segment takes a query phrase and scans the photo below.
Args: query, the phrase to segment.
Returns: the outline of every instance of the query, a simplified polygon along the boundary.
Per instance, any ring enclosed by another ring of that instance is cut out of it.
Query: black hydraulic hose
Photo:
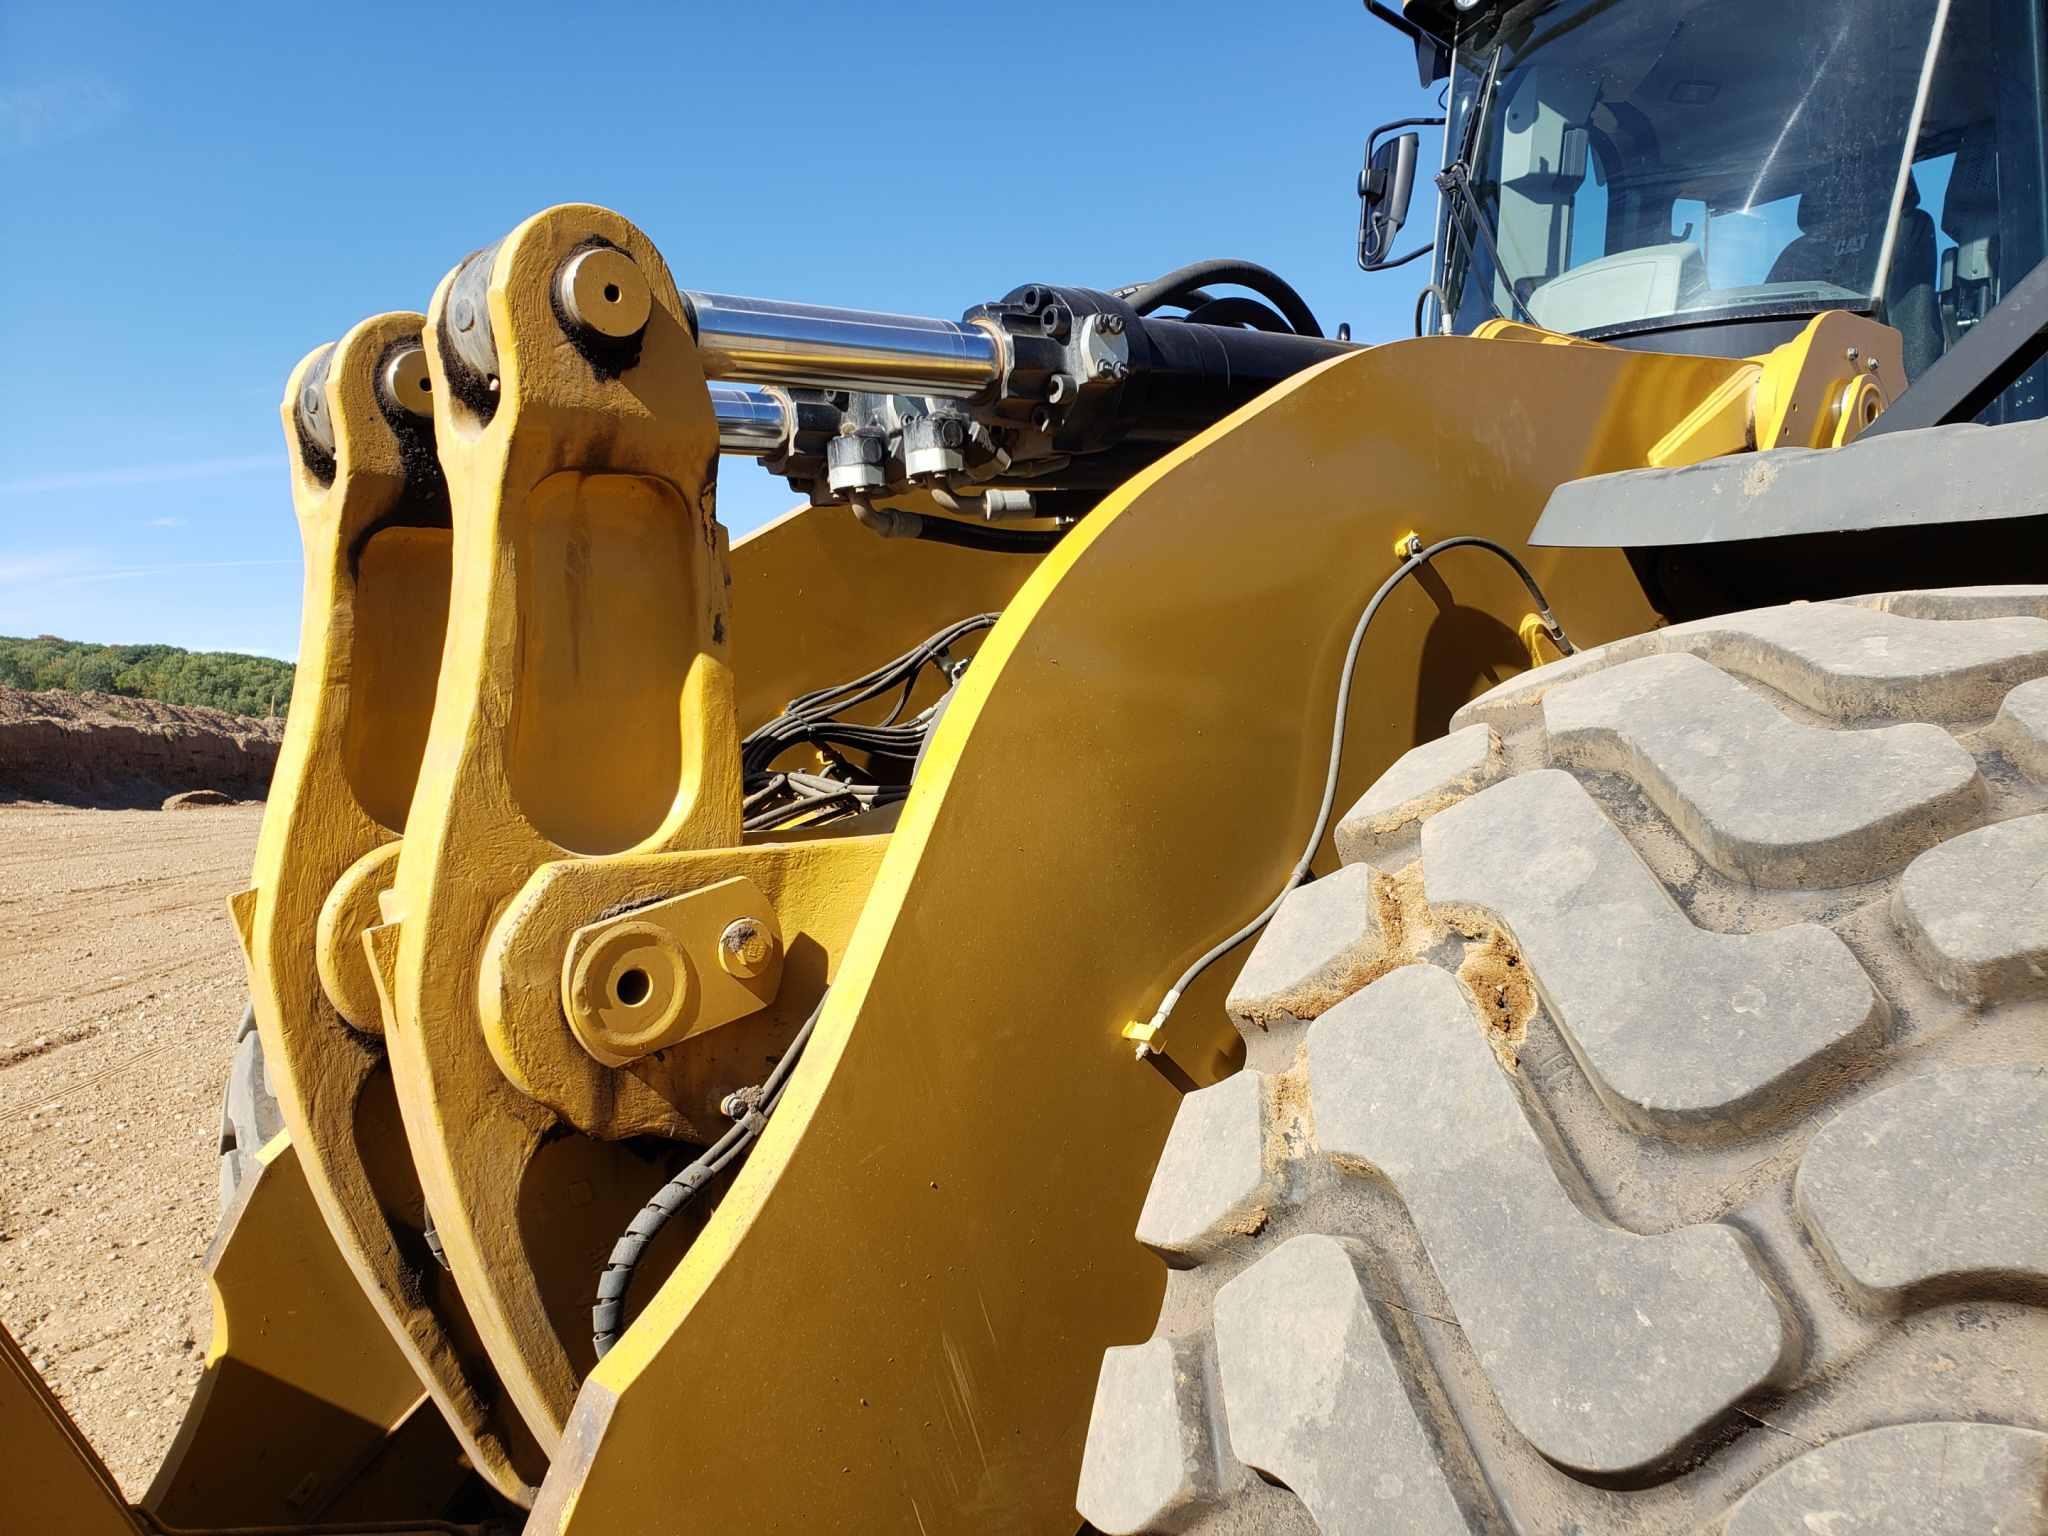
[[[1218,959],[1267,925],[1289,893],[1305,881],[1328,828],[1338,787],[1350,697],[1361,647],[1369,626],[1386,599],[1408,577],[1442,553],[1465,546],[1486,549],[1510,565],[1535,602],[1540,620],[1563,656],[1577,651],[1551,612],[1545,595],[1524,563],[1504,545],[1482,536],[1463,535],[1443,539],[1410,555],[1380,585],[1365,606],[1353,630],[1340,673],[1325,782],[1315,822],[1305,848],[1278,894],[1249,922],[1211,947],[1176,979],[1149,1020],[1148,1038],[1136,1047],[1141,1059],[1158,1048],[1150,1043],[1176,1007],[1187,987]]]
[[[1414,334],[1418,337],[1424,335],[1423,324],[1424,309],[1431,296],[1435,296],[1439,304],[1440,320],[1447,319],[1451,313],[1451,304],[1449,296],[1441,286],[1432,281],[1424,286],[1417,296],[1414,314]]]
[[[1272,302],[1297,334],[1322,338],[1324,333],[1314,314],[1298,292],[1279,275],[1257,263],[1231,259],[1214,259],[1187,265],[1120,294],[1141,316],[1164,304],[1177,301],[1177,295],[1206,283],[1226,283],[1245,287]]]
[[[1046,530],[1012,529],[920,514],[905,514],[919,518],[912,537],[925,541],[995,553],[1036,554],[1051,550],[1067,533],[1067,527]]]
[[[1291,329],[1282,316],[1269,306],[1258,300],[1234,295],[1209,300],[1190,308],[1184,318],[1189,323],[1229,326],[1247,325],[1255,329],[1272,333],[1288,333]]]
[[[677,1212],[686,1207],[715,1177],[744,1155],[759,1137],[782,1094],[788,1079],[823,1010],[823,995],[769,1076],[757,1087],[734,1097],[749,1104],[745,1112],[717,1142],[660,1188],[633,1219],[614,1246],[601,1273],[592,1312],[593,1345],[600,1360],[612,1349],[622,1332],[624,1303],[636,1270],[651,1242]]]

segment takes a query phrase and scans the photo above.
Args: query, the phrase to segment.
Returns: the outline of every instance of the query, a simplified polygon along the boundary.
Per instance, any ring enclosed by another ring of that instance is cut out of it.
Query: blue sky
[[[577,199],[613,206],[650,232],[683,286],[949,316],[1032,279],[1115,287],[1206,256],[1248,256],[1289,276],[1330,329],[1348,319],[1363,340],[1406,334],[1422,268],[1368,277],[1354,268],[1355,180],[1364,135],[1376,122],[1428,108],[1406,43],[1351,0],[1247,7],[1210,3],[745,5],[199,6],[5,0],[0,28],[0,632],[294,654],[300,564],[276,408],[287,372],[303,354],[372,312],[422,307],[447,268],[542,206]],[[726,463],[720,507],[737,533],[794,503],[788,488],[747,463]],[[1426,227],[1430,193],[1425,180],[1411,228]]]

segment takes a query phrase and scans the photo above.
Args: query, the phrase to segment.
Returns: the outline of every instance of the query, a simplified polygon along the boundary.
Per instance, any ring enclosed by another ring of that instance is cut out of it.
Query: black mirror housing
[[[1360,217],[1358,236],[1358,264],[1362,270],[1374,270],[1389,261],[1397,234],[1406,222],[1412,196],[1420,136],[1411,130],[1372,145],[1359,179]]]

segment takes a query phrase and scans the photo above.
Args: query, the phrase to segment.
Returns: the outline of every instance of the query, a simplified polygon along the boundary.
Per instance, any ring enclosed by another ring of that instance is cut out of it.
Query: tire
[[[1146,1531],[1920,1533],[2048,1530],[2048,588],[1919,593],[1763,610],[1659,630],[1528,673],[1465,706],[1447,736],[1410,752],[1348,813],[1336,836],[1344,867],[1294,892],[1253,950],[1228,1004],[1248,1046],[1245,1071],[1184,1098],[1137,1227],[1171,1272],[1153,1339],[1106,1353],[1076,1503],[1103,1533]]]
[[[262,1042],[251,1003],[247,1003],[238,1023],[223,1096],[219,1150],[220,1220],[224,1225],[244,1184],[257,1171],[256,1153],[283,1128],[282,1116],[269,1081]]]

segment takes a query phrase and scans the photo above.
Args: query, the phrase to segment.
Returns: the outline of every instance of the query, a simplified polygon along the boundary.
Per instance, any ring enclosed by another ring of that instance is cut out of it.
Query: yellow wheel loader
[[[1360,179],[1359,265],[1421,273],[1415,338],[1368,346],[1330,337],[1291,285],[1253,263],[1210,260],[1122,289],[1025,283],[951,321],[692,292],[633,223],[597,206],[552,207],[454,265],[422,313],[373,317],[298,365],[281,406],[307,568],[298,680],[250,888],[232,901],[254,1007],[229,1091],[213,1340],[199,1391],[152,1489],[131,1507],[9,1341],[0,1378],[7,1532],[1386,1532],[2016,1532],[2048,1520],[2048,267],[2043,0],[1369,0],[1444,103],[1434,233],[1403,251],[1423,120],[1374,132]],[[799,510],[731,543],[715,511],[720,460],[753,459],[803,494]]]

